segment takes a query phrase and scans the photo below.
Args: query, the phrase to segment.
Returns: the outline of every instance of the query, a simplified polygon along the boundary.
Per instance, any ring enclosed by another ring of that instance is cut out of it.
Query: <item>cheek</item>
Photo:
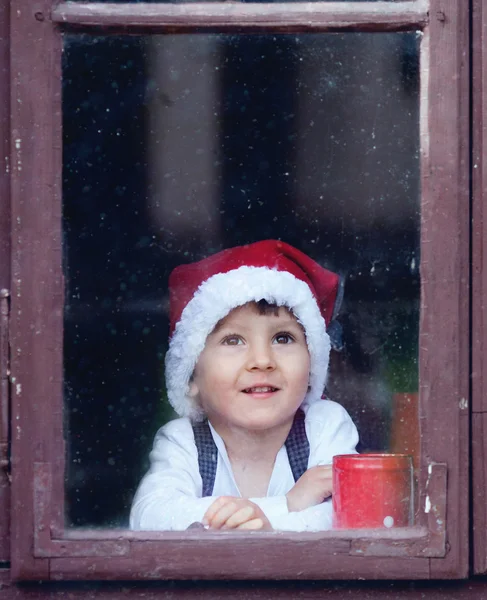
[[[310,373],[308,369],[305,369],[301,374],[301,376],[299,380],[299,385],[300,389],[307,391],[309,386],[310,378]]]
[[[307,356],[296,357],[296,359],[293,363],[294,367],[294,376],[297,386],[302,387],[307,389],[309,384],[310,372],[310,361],[309,356],[305,355]]]
[[[220,361],[216,361],[211,366],[207,366],[203,369],[200,369],[195,379],[196,384],[200,394],[216,396],[224,393],[227,389],[231,388],[234,383],[234,377],[232,377],[232,372],[225,364]]]

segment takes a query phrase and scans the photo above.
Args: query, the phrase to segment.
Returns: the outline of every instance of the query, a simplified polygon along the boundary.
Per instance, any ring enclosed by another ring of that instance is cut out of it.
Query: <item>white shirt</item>
[[[157,432],[150,456],[150,467],[140,484],[133,501],[130,517],[130,528],[137,530],[184,530],[193,522],[201,522],[206,511],[216,498],[222,496],[241,496],[234,477],[223,439],[210,425],[211,432],[218,450],[218,459],[213,496],[202,498],[202,481],[199,471],[197,450],[190,420],[186,418],[179,418],[168,423]],[[331,499],[299,512],[288,512],[286,493],[295,485],[285,446],[278,451],[270,480],[266,497],[249,499],[260,506],[275,530],[304,531],[323,530],[332,528],[332,514]],[[327,399],[303,408],[305,412],[305,427],[310,447],[308,467],[331,464],[334,455],[354,453],[358,438],[357,430],[346,410],[340,405]]]

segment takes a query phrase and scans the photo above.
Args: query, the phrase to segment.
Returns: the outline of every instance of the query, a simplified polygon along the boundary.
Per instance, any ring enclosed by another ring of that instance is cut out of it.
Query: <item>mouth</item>
[[[248,388],[242,389],[243,393],[251,394],[262,393],[271,393],[276,392],[280,389],[272,386],[254,386]]]

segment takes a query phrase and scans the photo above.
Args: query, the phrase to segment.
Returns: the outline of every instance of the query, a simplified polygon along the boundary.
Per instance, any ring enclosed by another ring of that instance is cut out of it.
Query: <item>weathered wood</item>
[[[207,2],[173,4],[164,2],[152,4],[112,4],[72,2],[59,4],[52,9],[51,18],[56,23],[80,26],[120,28],[125,27],[148,30],[168,28],[172,31],[189,31],[193,29],[227,31],[235,30],[298,31],[345,31],[349,30],[374,31],[396,31],[423,28],[428,22],[427,2],[420,0],[398,2],[343,3],[339,2],[296,2],[284,4],[272,3]]]
[[[254,532],[250,534],[240,533],[237,539],[247,539],[249,534],[251,540],[259,539],[266,543],[271,539],[277,540],[278,545],[281,541],[300,542],[318,541],[329,544],[333,541],[343,541],[360,540],[402,542],[409,540],[420,541],[427,537],[428,532],[425,528],[407,527],[405,528],[340,530],[332,530],[302,533],[294,532],[274,532],[270,534],[265,532]],[[85,541],[108,540],[127,540],[135,542],[171,542],[175,540],[189,541],[194,540],[199,542],[202,540],[208,542],[222,539],[222,535],[231,536],[231,532],[218,532],[191,530],[182,532],[160,531],[149,531],[78,529],[62,531],[63,539],[68,540]]]
[[[8,586],[1,589],[2,600],[79,600],[232,600],[311,600],[344,600],[431,600],[484,600],[487,596],[487,581],[483,579],[476,579],[463,582],[409,582],[393,581],[368,583],[355,581],[339,582],[292,582],[288,581],[276,582],[233,582],[229,581],[213,582],[202,581],[184,582],[163,582],[140,586],[135,583],[129,582],[110,584],[91,583],[85,584],[33,584],[25,587],[17,586]],[[0,584],[4,580],[0,570]]]
[[[424,501],[424,510],[427,515],[428,523],[428,528],[431,537],[429,546],[424,552],[425,556],[436,557],[444,557],[447,551],[446,544],[446,529],[447,485],[448,473],[446,463],[436,463],[428,466],[428,477],[425,490]]]
[[[430,0],[431,21],[424,35],[422,58],[422,97],[424,101],[421,115],[422,169],[421,297],[420,360],[422,442],[422,482],[424,487],[428,474],[428,463],[446,462],[448,467],[447,537],[451,548],[444,559],[431,559],[432,577],[465,577],[468,571],[468,428],[469,370],[468,294],[469,284],[469,174],[468,170],[469,146],[468,117],[469,113],[468,4],[450,0]]]
[[[2,298],[3,290],[10,290],[10,151],[10,94],[9,16],[9,0],[0,0],[0,304],[5,305],[8,300]],[[8,514],[10,510],[10,486],[5,468],[0,466],[0,561],[8,561],[10,554],[10,542]],[[7,460],[8,444],[8,414],[6,402],[8,398],[8,381],[7,374],[0,368],[0,445],[0,462]],[[0,326],[0,362],[6,360],[7,346],[7,334],[4,321]]]
[[[332,582],[314,581],[270,581],[257,583],[241,581],[169,581],[142,585],[132,582],[115,583],[111,584],[93,582],[83,583],[57,583],[31,584],[27,586],[18,586],[10,582],[8,570],[0,569],[0,593],[2,600],[87,600],[195,600],[232,600],[236,597],[240,600],[320,600],[324,598],[334,600],[418,600],[484,600],[487,596],[487,578],[479,578],[463,581],[430,582],[376,581],[370,583],[362,581]]]
[[[487,374],[487,318],[486,306],[487,288],[487,216],[485,212],[485,204],[487,200],[487,155],[484,142],[487,131],[487,78],[484,73],[487,63],[487,13],[481,0],[473,0],[472,37],[472,88],[473,92],[472,105],[474,126],[472,130],[472,319],[472,453],[473,532],[473,571],[477,574],[487,572],[487,505],[486,501],[487,485],[486,469],[487,463],[487,401],[484,384]]]
[[[472,416],[472,450],[473,470],[472,468],[473,521],[474,525],[472,533],[473,537],[473,569],[475,573],[485,573],[487,570],[487,558],[486,537],[487,515],[486,490],[487,480],[487,413],[474,413]]]
[[[34,463],[34,557],[44,558],[68,556],[73,557],[83,557],[90,556],[103,557],[124,556],[129,554],[130,546],[128,540],[112,540],[100,539],[90,544],[83,540],[53,540],[51,536],[50,518],[52,506],[56,500],[53,496],[53,480],[50,465],[46,463]]]
[[[102,559],[84,559],[55,558],[51,560],[53,580],[97,580],[112,579],[115,571],[122,580],[150,579],[154,580],[175,579],[194,579],[235,580],[248,579],[267,580],[290,579],[298,580],[305,579],[321,580],[342,579],[426,579],[430,577],[428,560],[413,558],[389,558],[349,557],[345,560],[342,555],[320,555],[318,547],[305,551],[297,549],[289,553],[262,556],[262,553],[252,556],[245,545],[235,542],[224,552],[213,553],[180,543],[176,548],[176,554],[159,552],[155,554],[144,554],[136,564],[129,558],[113,559],[109,561]],[[253,574],[249,578],[249,569]]]
[[[118,579],[118,557],[124,556],[131,561],[132,569],[138,572],[148,557],[162,555],[174,557],[182,551],[181,564],[182,572],[194,569],[194,563],[185,558],[193,553],[200,554],[202,546],[209,553],[220,557],[219,569],[226,572],[230,563],[230,572],[241,555],[243,563],[251,558],[251,565],[246,568],[247,577],[260,577],[253,565],[263,566],[270,555],[288,563],[289,578],[292,571],[297,572],[293,557],[296,553],[310,555],[317,553],[323,561],[327,556],[341,556],[345,561],[349,555],[381,558],[433,556],[444,554],[444,528],[442,544],[432,544],[430,531],[420,528],[404,528],[376,530],[346,530],[305,533],[283,532],[266,533],[254,532],[236,536],[231,532],[154,532],[90,530],[72,530],[60,533],[62,539],[49,538],[48,508],[52,500],[49,490],[49,473],[46,465],[36,465],[35,554],[42,557],[91,557],[95,563],[99,557],[105,557],[104,566],[106,577]],[[430,493],[435,510],[444,510],[445,500],[432,489]],[[236,547],[239,554],[229,562],[229,556],[233,556]]]
[[[11,7],[12,134],[11,138],[12,242],[11,348],[12,418],[12,576],[30,579],[49,578],[48,560],[33,557],[33,462],[49,459],[57,468],[59,457],[63,452],[62,423],[62,342],[63,286],[61,267],[61,139],[60,72],[61,40],[50,22],[36,19],[35,14],[50,10],[50,0],[35,2],[12,0]],[[64,494],[58,492],[53,514],[62,514]],[[59,473],[62,487],[63,469]]]
[[[472,37],[472,88],[473,92],[472,105],[474,126],[472,130],[472,192],[473,196],[472,207],[472,411],[477,412],[487,412],[487,396],[484,385],[486,369],[487,335],[487,305],[485,301],[487,294],[487,263],[486,259],[487,225],[487,216],[485,212],[485,204],[487,200],[487,156],[485,140],[487,133],[487,78],[484,73],[487,66],[487,11],[483,6],[482,0],[473,0]]]
[[[9,18],[9,0],[0,0],[0,7],[0,289],[10,289],[10,206],[9,202],[10,192],[10,99],[9,95],[10,87]]]
[[[405,558],[421,556],[425,549],[429,550],[429,541],[427,536],[426,539],[422,539],[415,542],[409,539],[407,544],[405,541],[385,540],[374,541],[361,539],[355,540],[352,543],[350,553],[351,555],[369,557],[392,557]]]
[[[10,557],[10,525],[9,521],[10,507],[10,481],[9,448],[9,419],[10,415],[9,404],[9,347],[8,336],[9,314],[9,304],[10,300],[8,290],[0,288],[0,561],[8,561]]]

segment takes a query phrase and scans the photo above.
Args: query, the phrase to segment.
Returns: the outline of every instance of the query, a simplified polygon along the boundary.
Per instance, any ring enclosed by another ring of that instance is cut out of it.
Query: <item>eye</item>
[[[235,346],[243,344],[243,341],[241,337],[237,335],[233,334],[227,336],[222,340],[222,344],[224,345]]]
[[[280,332],[274,336],[274,343],[281,344],[289,344],[295,341],[294,337],[289,333],[287,332]]]

